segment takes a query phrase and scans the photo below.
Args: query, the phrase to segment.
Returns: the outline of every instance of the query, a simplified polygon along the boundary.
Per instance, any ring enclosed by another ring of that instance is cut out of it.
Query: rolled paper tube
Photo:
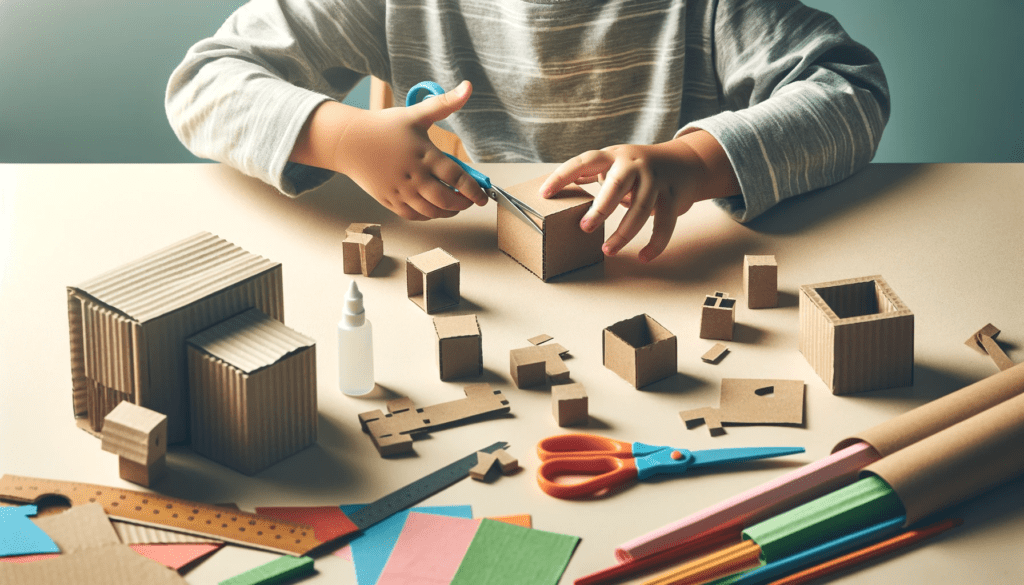
[[[1024,395],[1019,395],[995,406],[867,466],[862,473],[876,475],[885,481],[898,495],[906,510],[906,524],[910,525],[932,513],[961,502],[1024,473]],[[1019,365],[1002,373],[1020,370]]]
[[[933,401],[925,404],[838,443],[834,452],[860,441],[868,443],[883,457],[887,456],[1019,395],[1024,394],[1024,363],[1021,363]]]
[[[732,545],[688,562],[683,565],[647,581],[641,585],[698,585],[706,583],[743,571],[761,566],[760,559],[761,550],[754,542],[747,540]]]

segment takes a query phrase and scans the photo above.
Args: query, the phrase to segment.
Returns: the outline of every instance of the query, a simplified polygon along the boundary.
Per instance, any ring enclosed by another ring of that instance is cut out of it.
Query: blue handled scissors
[[[541,228],[527,216],[527,212],[541,219],[542,215],[522,201],[516,198],[490,182],[490,178],[476,170],[450,154],[444,153],[476,181],[488,196],[538,233],[542,233]],[[423,81],[410,88],[406,98],[406,107],[412,106],[428,97],[444,95],[445,91],[440,85],[432,81]]]
[[[537,473],[538,482],[542,490],[552,496],[565,499],[581,499],[603,495],[613,489],[635,481],[642,481],[661,474],[682,474],[691,469],[803,453],[805,448],[796,447],[734,448],[693,451],[663,446],[655,446],[637,442],[629,443],[591,434],[566,434],[545,438],[538,445],[538,454],[542,462]],[[588,479],[573,483],[558,483],[556,479],[569,475],[588,475]]]

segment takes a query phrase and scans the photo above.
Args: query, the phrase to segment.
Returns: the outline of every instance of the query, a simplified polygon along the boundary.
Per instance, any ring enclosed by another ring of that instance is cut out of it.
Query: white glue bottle
[[[359,396],[369,393],[375,387],[373,364],[372,329],[370,321],[366,319],[362,296],[354,280],[352,280],[345,298],[343,318],[338,323],[339,378],[341,391],[346,395]]]

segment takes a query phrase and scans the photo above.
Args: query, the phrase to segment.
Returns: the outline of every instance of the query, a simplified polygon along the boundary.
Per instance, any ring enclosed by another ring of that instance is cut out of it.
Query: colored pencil
[[[712,553],[693,560],[676,569],[658,576],[643,583],[643,585],[697,585],[710,582],[743,571],[760,566],[761,548],[751,540],[745,540],[739,543],[729,546]]]
[[[801,585],[816,579],[834,574],[844,569],[850,568],[891,552],[907,548],[920,541],[931,537],[963,524],[963,519],[948,519],[920,529],[907,531],[886,540],[830,560],[815,566],[771,582],[769,585]]]

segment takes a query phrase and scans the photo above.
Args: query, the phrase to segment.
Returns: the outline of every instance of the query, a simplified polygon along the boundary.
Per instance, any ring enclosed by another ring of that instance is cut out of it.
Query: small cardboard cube
[[[541,229],[541,234],[531,228],[514,214],[503,207],[498,205],[497,218],[498,248],[544,281],[577,269],[603,261],[604,257],[602,246],[604,239],[603,225],[590,234],[581,231],[580,221],[591,205],[593,197],[580,187],[573,185],[566,187],[549,200],[541,197],[537,191],[547,176],[541,176],[533,180],[510,187],[507,191],[539,213],[539,217],[530,216]]]
[[[460,299],[460,262],[441,248],[436,248],[407,259],[407,296],[428,314],[459,305]]]
[[[445,381],[482,375],[482,336],[476,315],[462,315],[460,316],[444,316],[434,317],[433,321],[436,334],[436,350],[440,379]]]
[[[342,243],[343,261],[343,270],[345,274],[361,274],[368,277],[383,258],[383,243],[379,224],[353,223],[346,229],[347,237]]]
[[[510,350],[510,375],[517,388],[524,389],[543,385],[547,382],[546,369],[547,352],[540,345],[521,348]]]
[[[645,313],[632,318],[621,321],[606,328],[603,332],[603,364],[638,389],[677,373],[677,337]]]
[[[149,464],[142,464],[131,460],[123,456],[119,457],[119,477],[125,480],[148,488],[166,474],[166,455],[163,455]]]
[[[314,341],[253,308],[188,338],[190,379],[192,447],[196,452],[245,474],[254,474],[316,442],[318,417],[317,410],[315,348]]]
[[[578,383],[558,385],[552,387],[552,399],[553,415],[559,427],[581,426],[586,425],[589,419],[588,410],[588,397],[582,384]]]
[[[913,385],[914,364],[914,315],[882,278],[872,276],[801,286],[799,304],[800,326],[800,350],[824,383],[837,395]]]
[[[105,418],[103,428],[102,449],[143,465],[148,465],[165,455],[167,448],[167,416],[129,402],[120,402]]]
[[[748,308],[752,309],[773,308],[778,306],[778,269],[776,260],[774,255],[746,255],[744,259],[743,286]]]
[[[730,341],[733,339],[733,333],[735,317],[735,299],[730,298],[727,293],[717,292],[715,294],[706,296],[702,309],[700,325],[700,338]]]

